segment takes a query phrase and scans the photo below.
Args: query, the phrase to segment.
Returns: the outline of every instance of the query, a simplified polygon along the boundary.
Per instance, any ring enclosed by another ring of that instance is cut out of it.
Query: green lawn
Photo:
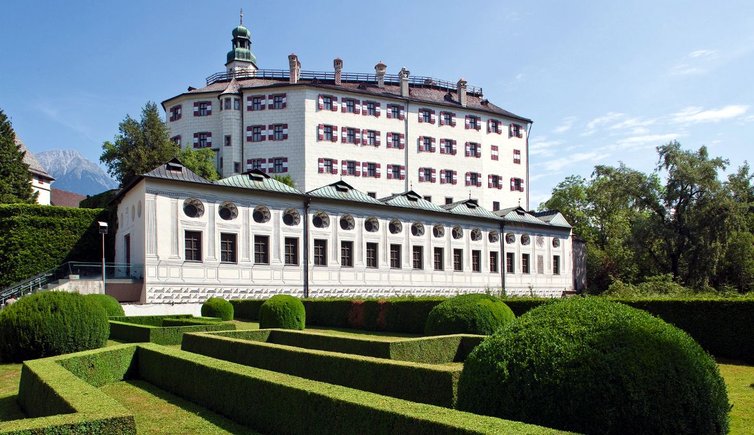
[[[754,366],[726,364],[719,364],[720,371],[725,380],[730,402],[734,405],[730,413],[731,418],[730,431],[731,434],[749,434],[754,433]]]
[[[222,416],[156,387],[139,379],[112,383],[100,388],[104,392],[119,402],[130,411],[134,413],[137,427],[137,433],[142,434],[253,434],[257,433]]]
[[[16,400],[20,376],[21,364],[2,364],[0,367],[0,421],[14,420],[26,417],[25,416],[18,405]]]

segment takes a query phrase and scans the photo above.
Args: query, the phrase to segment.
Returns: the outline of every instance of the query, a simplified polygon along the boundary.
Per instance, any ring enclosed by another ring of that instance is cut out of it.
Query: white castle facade
[[[144,265],[142,303],[199,303],[214,295],[229,298],[264,298],[280,293],[314,297],[337,296],[455,295],[459,293],[485,292],[556,297],[575,288],[571,227],[558,212],[528,213],[528,132],[531,121],[501,109],[484,99],[480,90],[460,80],[454,85],[427,77],[413,78],[405,68],[392,77],[381,62],[372,74],[342,73],[342,61],[335,59],[333,73],[303,72],[296,55],[289,55],[289,70],[259,70],[251,50],[250,31],[241,25],[233,30],[233,50],[228,54],[226,71],[209,77],[206,87],[189,91],[163,102],[172,136],[183,147],[209,147],[216,152],[221,181],[209,182],[173,160],[136,179],[119,193],[115,262]],[[290,175],[296,189],[276,181],[271,175]]]

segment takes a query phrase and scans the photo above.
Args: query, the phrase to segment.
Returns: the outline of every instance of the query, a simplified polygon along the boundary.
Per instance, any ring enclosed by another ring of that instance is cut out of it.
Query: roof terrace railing
[[[251,78],[272,79],[280,79],[289,80],[291,71],[278,69],[260,69],[258,70],[246,70],[219,72],[211,75],[206,78],[206,84],[209,85],[219,82],[229,81],[233,79],[247,79]],[[456,83],[425,76],[409,76],[409,86],[422,87],[437,88],[449,90],[456,90]],[[368,73],[356,73],[342,72],[341,77],[342,82],[373,83],[377,83],[377,75]],[[300,78],[306,80],[335,81],[335,72],[301,70],[300,74]],[[396,74],[385,74],[384,79],[386,84],[400,85],[400,76]],[[484,94],[481,87],[472,86],[468,85],[467,88],[467,94],[480,96]]]

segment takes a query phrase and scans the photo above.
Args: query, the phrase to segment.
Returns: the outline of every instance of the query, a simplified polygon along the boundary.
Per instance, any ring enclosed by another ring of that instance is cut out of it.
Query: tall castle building
[[[422,76],[414,76],[404,67],[396,74],[388,74],[385,63],[376,63],[374,73],[343,72],[344,60],[334,59],[332,72],[304,71],[296,54],[288,55],[288,70],[259,69],[251,47],[251,32],[241,24],[232,30],[232,50],[227,53],[225,71],[209,75],[203,88],[194,88],[162,102],[173,140],[183,147],[210,148],[215,151],[218,171],[224,178],[256,168],[271,175],[290,175],[298,189],[305,191],[342,179],[377,199],[413,189],[434,204],[443,205],[470,198],[492,211],[514,206],[529,207],[529,179],[528,134],[532,121],[503,109],[484,98],[481,88],[469,85],[464,79],[453,82]]]

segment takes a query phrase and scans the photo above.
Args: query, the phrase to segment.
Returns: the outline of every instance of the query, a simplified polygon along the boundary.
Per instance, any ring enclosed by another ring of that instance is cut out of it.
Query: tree
[[[156,104],[152,102],[147,102],[142,110],[141,120],[137,121],[128,115],[119,125],[119,133],[115,138],[114,143],[108,141],[103,144],[103,152],[99,160],[107,166],[109,174],[119,181],[121,186],[127,184],[133,177],[143,174],[168,161],[178,154],[179,148],[169,137],[169,130],[161,118]]]
[[[21,152],[15,141],[15,134],[10,121],[0,108],[0,163],[0,203],[32,203],[36,202],[37,193],[33,191],[31,183],[32,177],[28,165],[23,162],[25,152]]]
[[[273,179],[291,187],[295,188],[295,184],[292,177],[289,175],[276,175],[272,177]]]
[[[181,162],[185,166],[200,176],[211,181],[218,180],[220,177],[216,169],[215,162],[215,152],[208,148],[193,149],[189,148],[179,150],[177,157]]]

